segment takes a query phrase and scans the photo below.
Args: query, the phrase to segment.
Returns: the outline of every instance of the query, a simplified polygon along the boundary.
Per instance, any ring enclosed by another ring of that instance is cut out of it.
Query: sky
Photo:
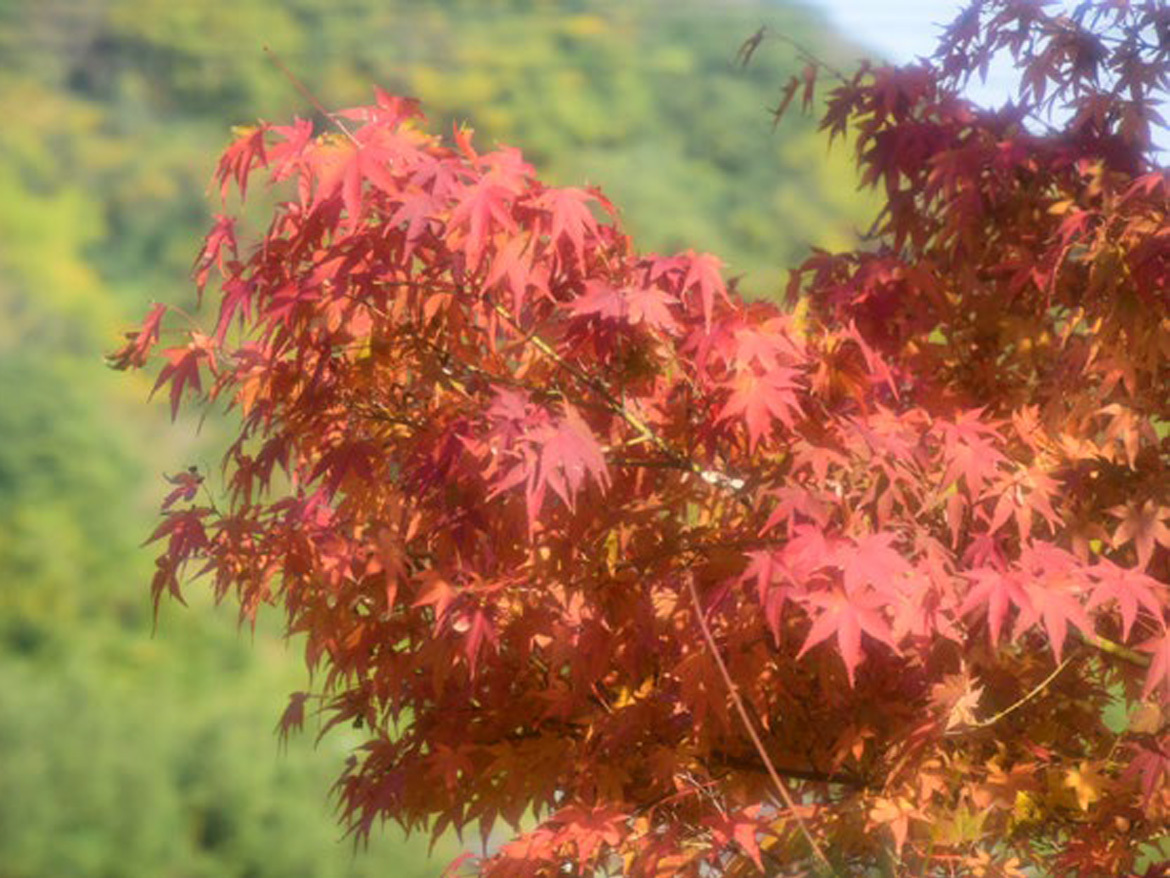
[[[810,5],[822,8],[841,30],[858,40],[889,55],[892,61],[911,61],[916,55],[929,53],[939,32],[939,25],[951,20],[964,4],[958,0],[809,0]]]
[[[804,0],[811,6],[822,9],[842,32],[863,45],[871,47],[892,61],[904,63],[932,53],[943,26],[951,22],[967,3],[962,0]],[[992,71],[985,89],[976,82],[972,87],[970,96],[981,104],[990,99],[997,104],[1009,97],[1010,71]],[[1061,4],[1071,10],[1077,4],[1069,0]]]
[[[908,61],[919,55],[930,54],[943,25],[950,22],[967,3],[962,0],[804,0],[807,4],[824,10],[835,24],[855,39],[889,54],[892,61]],[[1071,0],[1058,4],[1071,11],[1077,4]]]
[[[871,47],[891,61],[904,63],[932,53],[943,26],[951,22],[961,9],[968,4],[963,0],[803,0],[807,5],[823,10],[842,33],[864,46]],[[986,85],[982,85],[976,76],[968,88],[968,96],[982,106],[997,106],[1013,96],[1015,82],[1010,67],[1004,65],[990,70]],[[1160,149],[1162,164],[1170,155],[1170,132],[1164,131],[1155,134],[1155,142]],[[1078,4],[1073,0],[1061,0],[1057,5],[1071,12]],[[1170,119],[1170,112],[1163,110],[1163,117]]]

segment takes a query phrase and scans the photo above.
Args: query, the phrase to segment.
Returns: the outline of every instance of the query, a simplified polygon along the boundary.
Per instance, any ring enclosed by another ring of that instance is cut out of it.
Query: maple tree
[[[302,634],[317,691],[294,693],[282,722],[287,733],[316,708],[323,729],[352,724],[366,737],[336,786],[345,822],[361,838],[385,818],[431,832],[511,826],[516,836],[491,853],[454,864],[486,876],[780,874],[1024,875],[1039,867],[1085,876],[1125,874],[1170,815],[1170,359],[1170,180],[1156,162],[1151,131],[1170,67],[1170,12],[1158,1],[1085,4],[1068,16],[1022,0],[977,1],[946,30],[934,61],[901,68],[864,65],[827,95],[823,127],[852,139],[863,179],[884,193],[885,207],[863,247],[851,253],[816,252],[792,273],[788,307],[741,300],[710,254],[639,254],[600,191],[545,186],[513,147],[480,152],[464,128],[450,147],[422,129],[416,102],[377,91],[375,104],[334,114],[330,131],[303,120],[245,130],[223,155],[217,174],[224,198],[260,172],[288,192],[258,244],[241,246],[234,216],[218,217],[194,268],[200,291],[216,275],[221,291],[213,326],[176,312],[158,380],[172,406],[224,404],[240,418],[218,498],[194,470],[174,476],[159,530],[155,600],[201,575],[249,621],[264,604],[284,607],[289,634]],[[958,97],[966,78],[1005,51],[1021,71],[1020,102],[989,112]],[[149,363],[170,309],[158,305],[112,360],[123,369]],[[798,93],[811,106],[820,69],[813,63],[783,89],[778,117]]]

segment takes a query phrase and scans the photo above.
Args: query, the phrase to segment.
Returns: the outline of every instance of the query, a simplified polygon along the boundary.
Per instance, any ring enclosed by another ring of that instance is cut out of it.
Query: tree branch
[[[997,713],[991,717],[968,726],[964,729],[956,729],[957,732],[973,729],[980,729],[988,727],[996,723],[1016,710],[1031,700],[1043,691],[1071,662],[1071,656],[1066,658],[1039,684],[1017,701]]]
[[[1073,629],[1073,633],[1077,636],[1086,644],[1109,655],[1142,668],[1149,668],[1151,661],[1151,657],[1136,651],[1124,645],[1095,634],[1086,634],[1078,629]]]
[[[685,577],[696,617],[703,636],[747,733],[762,761],[773,784],[809,845],[816,859],[833,875],[837,874],[821,847],[798,812],[796,803],[784,784],[758,734],[718,649],[705,618],[696,585],[693,570],[687,570]]]
[[[689,457],[676,451],[668,442],[656,433],[652,426],[626,407],[623,401],[614,395],[606,385],[561,356],[559,352],[535,331],[526,332],[508,308],[494,301],[485,292],[484,299],[494,312],[522,337],[525,343],[530,343],[545,356],[599,396],[612,413],[623,420],[639,434],[639,438],[650,442],[680,469],[696,475],[710,485],[730,491],[735,498],[750,509],[752,503],[742,492],[744,481],[714,469],[705,469]]]
[[[863,779],[852,774],[825,772],[813,769],[791,768],[774,766],[776,773],[782,777],[819,783],[836,784],[862,790],[869,788],[869,784]],[[713,751],[712,756],[716,765],[738,770],[766,772],[767,767],[762,760],[729,754],[722,751]]]

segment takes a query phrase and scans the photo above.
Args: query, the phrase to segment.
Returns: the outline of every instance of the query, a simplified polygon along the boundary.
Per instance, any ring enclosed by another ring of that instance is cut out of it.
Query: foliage
[[[157,0],[47,0],[0,4],[0,109],[11,122],[0,129],[0,581],[0,843],[6,876],[217,874],[297,875],[423,874],[427,840],[407,845],[391,832],[356,859],[319,800],[357,737],[332,735],[318,751],[308,742],[279,758],[270,754],[272,727],[289,689],[303,685],[275,627],[262,624],[239,642],[207,605],[160,620],[167,637],[152,639],[149,605],[139,586],[150,563],[135,547],[150,532],[162,472],[180,476],[219,435],[216,419],[172,429],[138,403],[149,384],[124,382],[94,366],[112,331],[149,300],[181,284],[209,215],[203,191],[229,124],[259,112],[278,117],[303,108],[301,100],[260,49],[265,43],[331,100],[355,100],[374,78],[423,95],[445,121],[474,114],[487,137],[536,145],[545,168],[565,179],[587,176],[619,185],[629,222],[661,241],[714,241],[752,274],[755,291],[776,290],[775,264],[799,234],[826,244],[846,242],[862,211],[849,191],[821,192],[844,176],[845,161],[827,167],[808,123],[770,141],[763,106],[790,60],[781,51],[745,74],[729,64],[739,32],[762,13],[754,3],[707,13],[702,6],[581,3],[575,17],[550,14],[548,5],[358,0],[235,0],[231,3],[164,3]],[[769,17],[823,49],[828,39],[798,11],[768,8]],[[712,222],[714,204],[736,202],[733,220]],[[802,169],[785,180],[770,174],[777,159]],[[702,127],[689,124],[705,102],[715,107]],[[516,48],[504,58],[496,47],[505,37]]]
[[[1166,74],[1170,16],[1155,0],[1055,17],[1017,0],[975,3],[946,32],[934,66],[863,68],[831,92],[823,125],[836,135],[854,126],[859,168],[886,200],[872,243],[851,254],[816,253],[793,274],[794,311],[740,300],[709,254],[639,254],[599,191],[545,186],[513,148],[480,153],[464,129],[450,148],[420,128],[418,104],[378,91],[375,104],[338,113],[325,133],[306,121],[249,128],[224,153],[217,172],[223,195],[263,175],[289,192],[257,246],[242,245],[233,218],[218,217],[197,263],[197,281],[221,278],[213,324],[169,320],[160,306],[113,358],[118,367],[143,366],[166,331],[159,384],[176,412],[192,403],[225,403],[239,412],[240,432],[224,457],[225,497],[201,497],[201,473],[179,480],[165,503],[154,596],[177,595],[194,572],[251,620],[263,604],[281,605],[322,682],[319,693],[294,693],[283,723],[289,731],[318,709],[327,725],[362,728],[366,746],[338,783],[345,820],[362,837],[385,816],[413,828],[513,825],[518,837],[475,865],[483,875],[748,873],[752,871],[1012,875],[1053,867],[1071,875],[1122,874],[1166,827],[1170,692],[1167,353],[1170,347],[1166,173],[1150,164],[1152,103]],[[1023,75],[1020,105],[989,113],[957,98],[957,84],[1001,48],[1012,53]],[[814,68],[790,82],[789,95],[813,84]]]

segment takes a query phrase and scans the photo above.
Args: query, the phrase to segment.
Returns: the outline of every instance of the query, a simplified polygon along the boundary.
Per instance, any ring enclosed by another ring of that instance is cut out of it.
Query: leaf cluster
[[[339,112],[324,132],[305,119],[241,131],[216,173],[223,195],[262,176],[287,194],[258,243],[240,242],[232,217],[218,218],[195,265],[198,284],[219,278],[209,325],[155,311],[113,359],[137,367],[173,332],[157,382],[177,412],[193,401],[237,410],[240,432],[224,457],[224,498],[172,493],[157,533],[156,600],[200,575],[248,621],[266,604],[281,606],[319,683],[290,702],[288,729],[317,709],[327,725],[359,727],[367,741],[336,787],[346,822],[360,838],[386,817],[433,833],[510,824],[517,837],[473,865],[484,876],[624,873],[642,875],[863,873],[1019,875],[1040,867],[1081,875],[1123,874],[1166,828],[1170,698],[1169,349],[1167,174],[1152,163],[1150,103],[1167,71],[1167,10],[1152,0],[1059,17],[1029,2],[979,1],[946,32],[937,61],[906,68],[864,66],[830,93],[823,125],[832,134],[854,133],[858,166],[886,204],[867,247],[845,253],[816,252],[793,273],[791,308],[743,301],[711,255],[639,253],[600,191],[546,186],[514,148],[480,151],[465,128],[447,145],[423,129],[417,103],[378,90],[374,104]],[[983,111],[957,96],[962,76],[1002,48],[1015,53],[1025,82],[1019,106]],[[1028,127],[1052,94],[1068,112],[1054,131]]]

